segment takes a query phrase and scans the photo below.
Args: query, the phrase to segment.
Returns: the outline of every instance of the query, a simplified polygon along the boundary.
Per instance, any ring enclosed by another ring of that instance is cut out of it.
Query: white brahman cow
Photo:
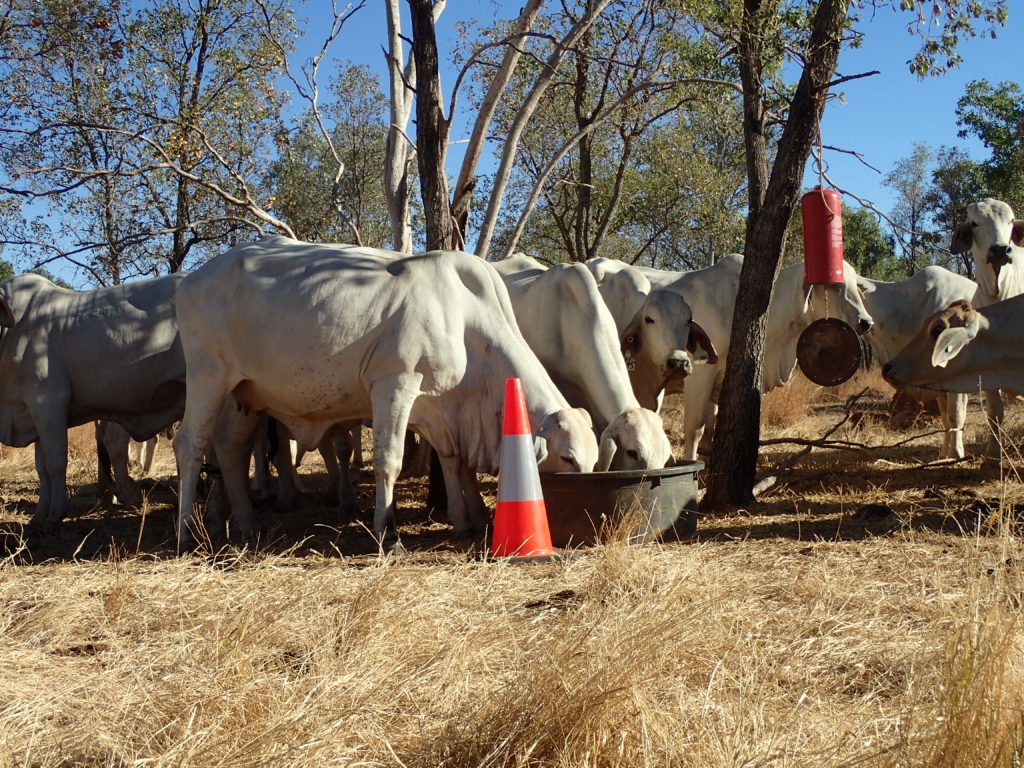
[[[58,524],[67,513],[67,430],[71,426],[102,419],[119,422],[136,439],[148,439],[181,416],[184,405],[185,369],[173,311],[175,289],[183,276],[174,275],[82,292],[62,288],[35,274],[21,274],[0,286],[0,442],[19,447],[35,442],[36,465],[40,481],[38,506],[30,524],[34,530]]]
[[[976,309],[968,302],[962,300],[928,318],[907,346],[883,367],[883,376],[895,386],[916,386],[944,391],[968,393],[982,388],[988,390],[1002,389],[1015,393],[1024,393],[1024,294]]]
[[[974,281],[938,266],[927,266],[908,279],[896,282],[878,281],[863,277],[857,278],[866,308],[875,322],[872,332],[867,338],[880,364],[888,363],[917,333],[923,321],[957,300],[971,300],[978,288]],[[964,458],[963,429],[966,416],[967,396],[955,393],[940,393],[911,387],[906,394],[921,401],[936,400],[946,431],[940,458]]]
[[[402,551],[395,521],[394,485],[401,469],[406,426],[411,426],[425,436],[438,452],[448,488],[449,512],[457,535],[483,524],[467,518],[464,490],[474,483],[468,471],[498,472],[505,378],[521,378],[542,471],[591,471],[597,459],[597,444],[587,412],[570,408],[520,334],[503,282],[493,268],[479,258],[460,252],[433,252],[398,259],[393,253],[315,245],[279,236],[236,246],[187,276],[177,294],[177,315],[187,366],[187,403],[174,445],[180,480],[178,535],[180,546],[189,546],[193,537],[193,507],[202,455],[210,444],[220,406],[232,394],[243,409],[268,413],[287,427],[302,449],[311,450],[331,428],[369,417],[373,419],[376,496],[373,533],[384,548]],[[222,451],[218,444],[218,457],[234,515],[243,533],[253,535],[254,526],[242,469],[245,451]]]
[[[967,221],[959,226],[953,234],[950,249],[952,253],[972,252],[978,290],[972,301],[973,306],[980,308],[1024,293],[1024,249],[1020,246],[1024,239],[1024,220],[1015,219],[1012,209],[1004,202],[990,197],[967,206]],[[997,391],[989,390],[984,392],[985,407],[991,431],[986,450],[987,457],[994,458],[1000,456],[1000,434],[1004,411],[1002,399]]]
[[[600,294],[594,277],[583,264],[559,264],[548,270],[529,257],[520,256],[494,263],[508,290],[517,322],[526,341],[570,404],[584,407],[590,414],[599,437],[600,455],[596,466],[599,471],[662,468],[671,460],[671,449],[660,415],[640,406],[631,387],[614,320]]]
[[[743,260],[739,254],[729,254],[710,267],[692,272],[653,274],[653,269],[642,272],[652,286],[679,294],[691,308],[693,318],[707,334],[712,349],[717,350],[718,356],[714,362],[694,367],[683,388],[684,418],[684,436],[683,461],[696,459],[702,436],[709,447],[717,408],[717,398],[724,375],[735,302]],[[840,317],[861,334],[871,329],[873,322],[862,301],[856,285],[857,273],[848,263],[844,263],[844,282],[840,284],[807,286],[803,284],[803,264],[795,264],[781,270],[769,306],[761,388],[767,392],[788,382],[796,367],[796,346],[800,333],[815,320],[827,316]],[[642,406],[657,408],[657,400],[649,399],[652,386],[641,384],[634,387]],[[670,380],[667,392],[674,391]]]
[[[600,282],[599,291],[614,319],[628,370],[631,386],[640,403],[658,411],[664,392],[674,393],[683,391],[685,378],[691,374],[695,363],[717,363],[718,353],[706,331],[693,319],[690,306],[680,294],[664,289],[653,289],[647,277],[638,269],[601,257],[587,261],[587,266]],[[612,262],[623,266],[617,269],[599,262]]]

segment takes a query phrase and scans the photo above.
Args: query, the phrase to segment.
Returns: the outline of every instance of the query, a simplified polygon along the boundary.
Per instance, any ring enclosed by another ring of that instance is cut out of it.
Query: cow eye
[[[646,324],[651,324],[655,322],[654,319],[649,316],[645,316],[644,320]]]
[[[634,461],[637,461],[639,457],[638,452],[634,449],[629,449],[625,452],[629,458]]]

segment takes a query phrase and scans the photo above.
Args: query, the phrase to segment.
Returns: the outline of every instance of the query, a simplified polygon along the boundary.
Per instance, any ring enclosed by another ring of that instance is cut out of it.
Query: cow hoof
[[[390,544],[385,543],[383,548],[386,554],[400,556],[408,554],[408,553],[401,541],[396,541]]]

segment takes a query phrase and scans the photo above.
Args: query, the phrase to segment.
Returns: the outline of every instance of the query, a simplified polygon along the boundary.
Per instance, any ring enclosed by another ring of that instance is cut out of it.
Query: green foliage
[[[3,283],[12,278],[15,274],[13,264],[7,260],[0,259],[0,283]]]
[[[264,160],[279,129],[282,98],[272,86],[280,72],[281,52],[272,37],[289,46],[295,35],[290,6],[281,0],[266,3],[255,0],[157,0],[144,4],[123,4],[119,0],[51,1],[14,0],[0,36],[8,56],[0,59],[0,101],[9,105],[3,116],[14,129],[0,136],[0,158],[9,180],[3,190],[38,204],[3,233],[9,242],[20,242],[18,258],[38,262],[57,254],[86,271],[91,282],[104,284],[158,271],[173,271],[200,262],[235,237],[245,214],[210,189],[215,185],[234,197],[246,198],[262,178]]]
[[[898,280],[905,276],[902,265],[896,257],[892,238],[883,233],[877,216],[866,208],[846,208],[843,213],[843,238],[845,259],[857,270],[858,274],[874,279],[889,281]]]
[[[311,112],[307,112],[291,135],[282,135],[279,143],[280,157],[271,166],[268,177],[274,208],[301,239],[326,242],[355,242],[355,231],[364,245],[383,247],[389,245],[391,234],[384,197],[383,182],[389,104],[376,78],[366,66],[341,64],[330,87],[338,100],[324,109],[324,118],[338,157],[333,154]],[[335,188],[339,159],[344,171]]]
[[[921,48],[908,63],[910,71],[920,77],[940,75],[960,64],[962,60],[956,49],[961,39],[978,36],[996,38],[996,27],[1004,25],[1008,15],[1007,0],[899,0],[900,9],[913,14],[913,20],[907,24],[908,31],[918,36]]]
[[[1024,95],[1019,84],[1007,81],[1000,82],[994,86],[984,80],[970,82],[957,104],[956,113],[961,137],[975,135],[992,154],[982,169],[982,179],[988,195],[1004,200],[1016,210],[1024,208]]]
[[[494,240],[498,252],[542,173],[570,137],[595,122],[599,125],[564,157],[543,185],[543,194],[515,248],[549,261],[582,260],[597,254],[673,268],[701,267],[724,253],[737,250],[742,237],[745,184],[738,100],[733,89],[697,79],[735,80],[735,70],[723,54],[728,42],[704,33],[707,28],[668,4],[648,4],[633,0],[614,4],[572,54],[526,131],[506,198],[506,221]],[[498,113],[496,135],[500,136],[536,71],[537,58],[525,59]],[[607,106],[639,83],[650,84],[611,113]],[[548,16],[546,33],[554,34],[572,19]]]

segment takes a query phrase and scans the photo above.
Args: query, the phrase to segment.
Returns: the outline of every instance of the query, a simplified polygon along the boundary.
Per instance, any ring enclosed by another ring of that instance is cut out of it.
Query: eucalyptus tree
[[[389,103],[377,79],[366,66],[341,62],[328,85],[334,99],[321,108],[319,117],[308,107],[293,131],[281,134],[278,140],[278,158],[270,167],[268,179],[273,209],[301,240],[345,242],[376,247],[391,247],[391,233],[381,170],[386,160]]]
[[[719,400],[720,410],[708,472],[709,487],[704,501],[709,509],[752,503],[757,461],[761,398],[760,383],[768,306],[779,269],[788,225],[799,197],[805,166],[830,89],[846,79],[835,75],[840,48],[855,43],[860,35],[854,27],[860,11],[889,3],[854,3],[843,0],[820,0],[816,3],[799,0],[728,0],[722,3],[717,17],[707,17],[721,35],[732,40],[743,90],[743,125],[748,184],[748,204],[743,267],[736,301],[725,377]],[[901,0],[900,7],[911,12],[909,28],[920,36],[921,46],[909,64],[912,70],[922,75],[942,72],[957,63],[956,45],[959,37],[973,33],[974,24],[986,25],[986,30],[1005,21],[1007,8],[1002,0],[984,3],[973,0],[946,0],[927,4],[916,0]],[[781,79],[792,71],[797,82],[788,84]],[[791,68],[780,68],[781,61],[789,61]]]
[[[741,148],[736,116],[737,88],[722,63],[725,52],[714,40],[684,33],[691,19],[662,3],[626,0],[610,4],[567,56],[563,75],[551,86],[524,132],[509,188],[511,195],[495,239],[501,253],[523,248],[553,260],[586,260],[602,253],[635,262],[689,267],[717,251],[722,241],[732,241],[744,205]],[[540,64],[536,56],[528,59],[509,90],[523,91]],[[574,23],[582,8],[548,19],[552,32]],[[496,136],[515,118],[515,99],[496,116]],[[716,238],[705,225],[715,221]]]
[[[957,148],[940,147],[936,153],[936,162],[931,174],[931,181],[925,200],[938,241],[938,248],[943,255],[948,251],[954,231],[965,219],[966,206],[988,196],[984,165],[973,160],[963,151]],[[968,253],[950,253],[948,260],[943,259],[944,266],[973,278],[974,258]]]
[[[1024,208],[1024,96],[1018,83],[1005,80],[994,85],[985,80],[969,82],[957,106],[956,113],[961,137],[975,135],[990,152],[990,158],[981,165],[985,188],[989,194],[1005,201],[1016,211]]]
[[[263,162],[281,128],[279,113],[283,98],[273,87],[281,67],[281,42],[295,39],[290,3],[253,0],[156,0],[144,5],[105,0],[35,2],[14,0],[5,19],[2,86],[7,105],[5,126],[0,133],[0,154],[7,176],[0,188],[32,209],[46,239],[9,233],[6,240],[35,252],[35,263],[62,257],[86,269],[92,281],[104,284],[134,274],[178,270],[202,259],[236,237],[239,229],[281,225],[267,210],[258,185],[265,173]]]
[[[928,264],[935,242],[926,230],[928,215],[928,195],[931,177],[931,167],[934,157],[933,151],[923,144],[916,143],[909,157],[899,159],[883,182],[896,193],[895,205],[890,213],[903,264],[904,277],[909,277]]]

